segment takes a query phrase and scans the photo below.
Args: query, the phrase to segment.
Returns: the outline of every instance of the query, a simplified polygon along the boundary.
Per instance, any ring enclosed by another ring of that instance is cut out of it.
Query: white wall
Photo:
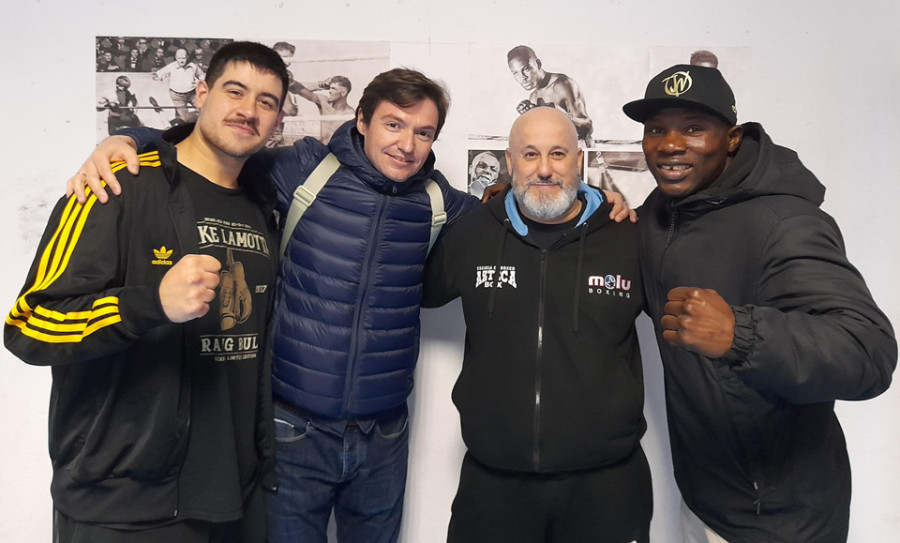
[[[777,142],[793,148],[829,189],[824,207],[842,226],[851,259],[862,271],[877,301],[895,324],[900,322],[900,289],[892,277],[900,258],[896,207],[900,200],[896,161],[900,153],[898,90],[900,86],[900,40],[896,36],[900,7],[894,2],[820,0],[735,2],[719,0],[647,1],[594,0],[559,2],[516,0],[427,2],[411,0],[273,1],[222,0],[119,2],[72,0],[22,0],[3,3],[0,21],[0,89],[5,119],[0,135],[7,191],[0,201],[6,265],[0,271],[0,303],[11,304],[24,278],[36,240],[22,237],[22,224],[43,222],[49,210],[41,203],[71,175],[94,144],[94,35],[135,35],[384,40],[398,43],[392,64],[416,67],[456,88],[464,88],[467,74],[459,53],[470,42],[573,44],[583,46],[746,46],[752,49],[748,98],[740,103],[742,120],[760,120]],[[403,543],[429,543],[443,541],[462,451],[456,414],[448,395],[459,368],[463,330],[458,304],[425,314],[423,347],[416,391],[412,399],[414,425]],[[0,541],[35,542],[50,540],[49,462],[46,450],[46,410],[50,382],[48,369],[28,367],[2,350],[0,360]],[[872,401],[837,406],[848,440],[855,475],[850,540],[855,543],[895,540],[900,528],[900,427],[892,417],[900,411],[900,386]],[[651,457],[656,495],[654,541],[672,541],[677,502],[667,454],[659,363],[645,317],[641,325],[647,380],[647,416],[650,427],[643,444]],[[464,114],[468,97],[459,92],[437,151],[438,165],[457,186],[464,187]],[[56,148],[38,147],[53,141]]]

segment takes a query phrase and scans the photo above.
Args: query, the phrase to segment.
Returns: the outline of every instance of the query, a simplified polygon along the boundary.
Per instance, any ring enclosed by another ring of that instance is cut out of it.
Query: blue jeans
[[[399,535],[406,480],[408,452],[408,419],[405,405],[372,418],[346,422],[319,419],[315,416],[286,406],[275,404],[277,492],[265,492],[270,543],[327,543],[326,532],[330,515],[334,511],[339,543],[395,543]]]

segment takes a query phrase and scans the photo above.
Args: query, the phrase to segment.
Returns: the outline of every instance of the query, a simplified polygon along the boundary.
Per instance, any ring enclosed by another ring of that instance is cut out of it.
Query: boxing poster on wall
[[[196,84],[204,78],[211,58],[220,47],[234,39],[138,37],[96,37],[97,141],[122,128],[140,126],[162,129],[196,120],[197,113],[194,103]],[[390,64],[390,46],[388,42],[320,41],[294,39],[282,40],[257,40],[272,47],[284,58],[291,76],[291,85],[284,105],[285,119],[269,142],[269,146],[288,145],[299,139],[311,137],[327,143],[338,126],[354,116],[357,101],[365,85],[377,74],[388,69]]]
[[[500,44],[470,44],[467,66],[469,74],[469,109],[465,111],[468,137],[468,187],[471,194],[480,196],[486,187],[505,179],[499,173],[505,170],[504,155],[510,127],[519,115],[535,107],[553,107],[567,114],[575,126],[580,146],[584,151],[583,180],[590,185],[622,193],[630,207],[638,207],[656,185],[646,167],[641,147],[642,126],[627,117],[622,111],[623,104],[643,96],[647,79],[667,67],[676,64],[702,64],[718,66],[738,91],[745,79],[743,72],[749,61],[749,48],[653,47],[589,47],[522,43]]]
[[[441,143],[447,148],[460,147],[466,149],[465,185],[470,193],[480,197],[485,188],[500,181],[509,181],[504,155],[509,129],[518,116],[534,107],[555,107],[572,118],[584,154],[583,179],[588,184],[622,193],[631,207],[639,205],[655,185],[647,170],[640,147],[642,126],[623,115],[622,105],[643,95],[646,80],[671,64],[707,63],[717,65],[741,95],[750,52],[748,48],[656,47],[594,47],[523,43],[474,43],[467,46],[467,62],[436,67],[421,66],[432,78],[465,73],[466,88],[450,88],[451,94],[468,93],[465,110],[454,108],[453,117],[465,119],[465,138]],[[127,126],[147,126],[161,129],[195,120],[194,90],[198,81],[204,78],[211,57],[219,47],[233,39],[138,37],[102,37],[96,37],[97,140]],[[283,56],[292,78],[284,109],[284,121],[267,145],[288,145],[299,139],[311,137],[327,143],[338,126],[353,117],[362,90],[374,76],[392,67],[391,49],[404,45],[385,42],[259,39]]]

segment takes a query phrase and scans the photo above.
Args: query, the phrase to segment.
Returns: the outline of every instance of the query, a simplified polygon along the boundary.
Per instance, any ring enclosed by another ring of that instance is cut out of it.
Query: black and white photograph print
[[[96,53],[97,141],[122,128],[142,126],[162,129],[196,120],[197,113],[194,105],[196,84],[204,78],[208,63],[214,53],[232,39],[98,36],[95,40]]]
[[[577,82],[567,74],[553,72],[545,68],[541,60],[533,49],[526,45],[518,45],[507,51],[507,64],[514,79],[530,95],[518,103],[516,109],[520,115],[533,108],[543,106],[556,108],[566,113],[575,125],[580,145],[588,148],[593,147],[593,122],[588,114],[586,101]]]
[[[618,47],[601,48],[527,43],[474,43],[469,45],[469,97],[466,115],[470,145],[476,141],[507,141],[509,128],[519,115],[534,107],[554,107],[564,112],[574,121],[579,138],[581,148],[592,148],[601,143],[624,140],[632,142],[640,138],[640,132],[621,111],[622,104],[643,93],[650,48]]]
[[[327,144],[339,126],[354,117],[359,98],[366,85],[377,75],[390,67],[390,42],[340,41],[287,39],[283,40],[258,40],[270,46],[285,59],[291,78],[291,82],[284,106],[285,115],[283,125],[277,129],[268,146],[290,145],[296,140],[308,137],[317,139]]]
[[[689,46],[665,47],[613,47],[569,46],[524,42],[520,43],[470,43],[468,49],[468,106],[465,112],[469,146],[476,147],[479,142],[506,142],[510,126],[520,114],[534,107],[547,106],[554,107],[566,113],[576,126],[582,148],[600,148],[605,145],[634,144],[642,139],[642,126],[627,117],[622,110],[623,104],[643,97],[648,79],[660,71],[673,64],[716,63],[734,89],[740,101],[746,98],[750,48]]]
[[[141,126],[162,129],[196,120],[197,114],[194,104],[196,84],[204,78],[211,57],[221,46],[235,40],[231,38],[182,38],[98,36],[96,40],[96,99],[98,141],[122,128]],[[369,81],[390,67],[390,42],[371,42],[286,39],[281,40],[246,38],[273,47],[284,59],[292,78],[284,109],[284,121],[267,145],[271,147],[290,144],[299,139],[311,137],[327,143],[338,126],[354,117],[358,98]]]
[[[468,193],[477,197],[481,198],[486,188],[500,182],[511,182],[505,159],[505,150],[487,149],[469,149],[468,154],[467,170],[468,174]]]

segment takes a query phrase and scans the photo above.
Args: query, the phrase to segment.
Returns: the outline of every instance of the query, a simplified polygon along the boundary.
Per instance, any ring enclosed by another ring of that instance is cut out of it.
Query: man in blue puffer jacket
[[[411,391],[418,352],[422,276],[431,233],[432,208],[424,187],[430,178],[440,187],[448,223],[476,205],[479,200],[453,188],[435,167],[431,148],[444,123],[450,100],[444,88],[415,70],[394,69],[377,76],[365,89],[357,110],[357,119],[340,126],[327,146],[308,137],[288,147],[259,152],[248,161],[242,175],[272,178],[281,215],[286,216],[295,191],[330,151],[341,163],[290,235],[280,270],[272,328],[276,437],[276,474],[280,486],[268,494],[269,542],[325,542],[327,523],[334,509],[340,543],[395,542],[399,534],[408,456],[407,397]],[[102,202],[106,199],[100,176],[116,194],[120,188],[109,168],[109,160],[126,160],[130,171],[137,172],[135,141],[142,152],[159,140],[159,132],[141,127],[104,140],[69,184],[70,190],[81,191],[86,180]],[[613,194],[611,217],[621,220],[627,215]]]
[[[419,341],[419,319],[423,269],[431,234],[432,208],[424,187],[429,178],[440,186],[449,222],[479,203],[477,199],[451,187],[442,174],[434,169],[432,146],[443,125],[450,102],[445,88],[415,70],[395,69],[378,75],[365,90],[357,110],[357,119],[340,126],[327,147],[310,138],[253,156],[242,174],[273,179],[280,214],[286,216],[295,190],[330,151],[342,163],[292,232],[281,266],[273,324],[273,389],[276,405],[276,473],[280,486],[268,495],[269,537],[271,542],[325,542],[328,521],[333,508],[341,543],[395,542],[399,532],[406,478],[408,439],[406,398],[411,391]],[[124,159],[136,169],[130,137],[115,136],[101,144],[83,168],[91,178],[108,169],[109,158]],[[143,129],[127,132],[143,150],[158,141],[158,132]],[[119,187],[111,173],[102,175],[115,193]]]

